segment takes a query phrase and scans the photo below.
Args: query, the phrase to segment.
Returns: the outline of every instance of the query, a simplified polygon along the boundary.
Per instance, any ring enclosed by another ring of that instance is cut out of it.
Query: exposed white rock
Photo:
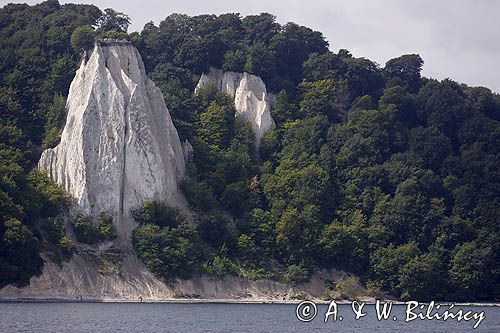
[[[104,212],[116,217],[115,222],[118,234],[123,245],[128,243],[135,224],[130,217],[130,210],[141,205],[144,200],[164,200],[173,206],[181,207],[185,206],[183,198],[178,189],[178,184],[185,174],[185,161],[183,148],[164,101],[162,93],[146,75],[142,60],[136,48],[127,43],[102,42],[96,44],[88,60],[83,61],[71,84],[67,104],[67,120],[58,147],[44,151],[39,162],[39,167],[47,170],[53,179],[71,193],[80,209],[86,214],[94,216]]]
[[[88,59],[83,60],[71,84],[67,104],[67,117],[59,145],[43,152],[38,166],[48,171],[52,179],[63,186],[74,197],[76,210],[95,217],[104,212],[114,217],[114,223],[118,237],[114,242],[94,247],[80,245],[79,253],[73,255],[70,261],[58,266],[46,258],[42,276],[32,278],[28,287],[13,291],[22,295],[76,297],[83,294],[87,297],[106,298],[168,297],[172,295],[165,284],[154,277],[136,257],[132,249],[131,236],[136,224],[131,215],[131,210],[138,207],[146,200],[162,200],[188,213],[187,204],[178,187],[186,172],[185,159],[189,152],[189,143],[182,145],[164,101],[162,93],[146,75],[142,60],[136,48],[126,42],[104,41],[96,44]],[[95,267],[95,258],[105,258],[108,249],[114,249],[120,253],[118,271],[104,274]]]
[[[210,68],[208,73],[203,73],[196,88],[197,89],[205,87],[213,83],[218,90],[230,94],[234,99],[237,117],[241,117],[250,123],[256,135],[256,145],[259,146],[263,136],[275,123],[271,115],[271,109],[275,99],[274,95],[268,93],[263,80],[259,77],[248,73],[224,72],[220,69]]]

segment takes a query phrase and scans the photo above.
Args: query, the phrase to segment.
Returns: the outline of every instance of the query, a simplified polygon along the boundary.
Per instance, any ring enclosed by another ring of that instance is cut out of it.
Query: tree
[[[0,276],[0,288],[9,283],[13,283],[20,286],[27,284],[31,276],[40,272],[43,262],[39,255],[39,240],[33,234],[29,228],[24,225],[17,219],[9,219],[4,223],[5,230],[1,239],[0,246],[0,265],[2,273]]]
[[[280,29],[280,25],[276,21],[276,17],[268,13],[262,13],[259,15],[250,15],[245,17],[242,21],[242,25],[244,29],[245,33],[245,39],[248,44],[259,42],[265,44],[269,42],[272,37],[278,33]]]
[[[299,116],[298,111],[295,105],[291,104],[287,92],[283,89],[277,94],[275,103],[273,105],[272,114],[274,119],[279,125],[283,126],[287,121],[291,121],[296,120]]]
[[[276,65],[277,60],[276,56],[272,51],[268,49],[266,45],[260,42],[259,42],[250,47],[248,51],[244,69],[245,71],[256,75],[262,77],[264,81],[270,83],[269,86],[273,85],[273,82],[271,80],[275,79]]]
[[[252,238],[249,235],[243,234],[239,236],[238,241],[238,252],[240,257],[245,261],[251,263],[253,263],[259,260],[259,249]]]
[[[290,284],[292,285],[296,285],[302,283],[307,282],[311,273],[309,269],[303,264],[298,264],[300,265],[292,265],[288,266],[287,270],[283,278],[285,282]]]
[[[312,117],[322,115],[327,116],[332,122],[340,119],[340,110],[336,109],[334,102],[337,95],[336,85],[333,80],[322,80],[315,82],[305,82],[300,85],[303,94],[303,98],[300,104],[300,112],[307,117]]]
[[[318,207],[312,205],[308,205],[299,211],[297,208],[290,208],[283,212],[276,225],[276,245],[284,261],[289,264],[299,264],[303,262],[310,263],[315,261],[314,253],[318,247],[318,243],[322,225],[320,218],[320,213]]]
[[[473,299],[486,299],[492,296],[488,293],[492,291],[494,281],[493,280],[494,275],[490,272],[494,266],[491,248],[479,246],[474,242],[468,242],[463,244],[456,246],[452,254],[449,272],[451,281],[454,289],[455,295],[458,299],[468,300]]]
[[[439,170],[443,161],[452,151],[451,141],[441,132],[435,127],[416,127],[411,130],[409,136],[409,150],[415,153],[424,162],[424,167],[433,169],[434,170]]]
[[[163,227],[157,225],[149,224],[144,225],[134,230],[133,239],[134,248],[140,260],[157,276],[168,280],[172,280],[177,277],[185,279],[190,278],[195,270],[199,269],[201,262],[201,257],[195,229],[187,223],[182,223],[175,228]]]
[[[110,8],[107,8],[102,15],[97,21],[98,28],[97,31],[99,33],[103,32],[112,31],[122,32],[126,33],[130,24],[130,17],[123,13],[118,12]]]
[[[421,57],[417,54],[407,54],[387,61],[384,70],[386,76],[388,81],[387,86],[390,87],[396,85],[400,85],[407,88],[410,92],[416,93],[421,86],[420,77],[420,73],[424,63]]]
[[[166,203],[159,201],[145,201],[140,209],[133,212],[134,219],[141,224],[154,224],[163,227],[176,227],[180,224],[185,222],[185,218],[180,212],[178,208],[168,206]]]
[[[445,249],[441,249],[426,253],[412,259],[402,267],[400,280],[401,298],[421,301],[444,300],[447,296],[447,279],[446,258],[443,253]]]
[[[213,100],[205,112],[200,115],[200,127],[198,132],[201,139],[205,141],[212,149],[220,149],[228,147],[233,131],[234,118],[235,112],[234,107],[223,106]]]
[[[302,67],[303,73],[304,78],[308,81],[317,81],[335,78],[334,66],[337,60],[335,55],[330,52],[325,52],[324,54],[312,53],[307,60],[303,63]]]
[[[71,201],[71,197],[65,190],[63,187],[53,182],[49,177],[46,171],[38,169],[33,169],[28,175],[28,180],[33,189],[35,189],[37,194],[38,194],[41,205],[39,216],[46,217],[55,217],[62,212],[69,208]]]
[[[204,217],[203,217],[198,226],[198,231],[202,239],[214,248],[218,250],[222,247],[225,247],[231,251],[235,249],[236,243],[236,239],[234,233],[230,230],[229,226],[230,222],[226,217],[219,213],[211,213]]]
[[[324,254],[324,259],[327,266],[339,268],[351,272],[362,275],[366,273],[366,268],[369,263],[369,259],[365,240],[365,235],[360,225],[353,224],[348,226],[343,224],[338,221],[335,221],[324,228],[320,241]]]
[[[421,110],[418,115],[422,123],[427,123],[428,126],[435,126],[451,139],[454,146],[457,146],[456,134],[459,127],[471,114],[471,109],[467,101],[463,91],[457,83],[447,79],[441,82],[430,81],[425,84],[420,90],[417,96],[417,101]]]
[[[404,266],[421,253],[416,244],[412,242],[398,246],[397,248],[391,245],[385,248],[379,248],[371,255],[371,262],[372,276],[375,283],[377,285],[382,289],[387,291],[395,295],[401,295],[400,277]]]
[[[66,103],[65,98],[60,95],[55,95],[52,102],[49,107],[46,114],[46,122],[44,128],[45,132],[43,141],[42,146],[44,149],[49,148],[54,148],[60,141],[60,137],[66,114],[66,109],[65,107]]]
[[[246,57],[245,53],[241,50],[238,50],[234,51],[229,51],[225,53],[224,58],[224,63],[222,67],[224,71],[226,71],[243,72],[245,68],[246,58]]]
[[[380,109],[389,107],[389,105],[393,105],[396,107],[398,120],[399,120],[411,127],[415,125],[417,121],[416,112],[416,104],[415,97],[411,95],[402,87],[398,85],[395,85],[385,89],[384,92],[379,101],[379,105]]]
[[[71,44],[73,48],[76,52],[79,52],[89,50],[93,46],[95,37],[95,33],[91,26],[83,26],[76,28],[73,32],[71,36]]]
[[[106,241],[110,241],[116,238],[116,233],[115,229],[113,225],[113,221],[112,217],[102,212],[97,220],[98,221],[93,221],[91,217],[78,214],[75,218],[71,223],[76,239],[80,242],[88,244],[93,245]]]
[[[356,96],[368,95],[376,97],[380,96],[380,93],[383,88],[383,83],[384,83],[380,68],[377,64],[367,59],[363,58],[345,57],[347,58],[342,59],[341,69],[343,72],[340,76],[347,81],[349,100],[349,104]],[[339,55],[340,57],[340,50]]]

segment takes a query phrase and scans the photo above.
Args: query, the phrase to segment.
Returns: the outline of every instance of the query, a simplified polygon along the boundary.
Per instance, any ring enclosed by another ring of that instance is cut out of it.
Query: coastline
[[[183,298],[161,299],[153,300],[149,299],[145,300],[121,299],[100,299],[96,298],[82,299],[77,299],[60,297],[48,298],[30,298],[0,298],[0,303],[122,303],[167,304],[282,304],[300,304],[303,300],[298,299],[290,300],[268,299],[205,299]],[[500,302],[463,302],[435,301],[442,305],[468,306],[489,307],[500,307]],[[388,300],[380,300],[383,302],[391,302],[395,305],[405,305],[406,301]],[[316,304],[323,305],[328,305],[331,301],[323,300],[318,300],[312,299]],[[350,300],[335,300],[338,305],[345,305],[352,304]],[[375,305],[377,300],[371,299],[372,300],[361,301],[368,305]],[[420,304],[430,304],[427,302],[420,302]]]

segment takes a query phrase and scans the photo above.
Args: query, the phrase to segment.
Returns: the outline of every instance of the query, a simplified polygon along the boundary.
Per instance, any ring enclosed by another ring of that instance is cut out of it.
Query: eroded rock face
[[[210,68],[209,72],[202,74],[196,89],[202,88],[212,84],[216,86],[218,90],[228,93],[234,98],[235,106],[237,112],[236,116],[241,117],[250,123],[256,136],[256,145],[259,146],[263,136],[275,123],[271,115],[271,108],[275,99],[274,95],[268,93],[265,85],[260,77],[247,73],[224,72],[220,69]]]
[[[102,213],[112,216],[118,239],[98,246],[78,245],[79,250],[72,256],[71,260],[60,265],[54,263],[44,255],[45,264],[41,277],[32,277],[29,287],[11,290],[15,294],[36,297],[47,297],[54,294],[60,297],[76,297],[83,296],[101,299],[112,298],[162,298],[172,296],[166,285],[151,274],[135,255],[132,246],[131,237],[136,224],[132,217],[131,210],[140,207],[145,200],[161,200],[188,213],[188,206],[177,186],[186,174],[186,160],[191,152],[189,142],[182,144],[164,101],[162,93],[146,75],[142,60],[136,48],[128,43],[113,41],[96,43],[89,57],[82,62],[71,84],[67,102],[67,120],[58,146],[43,152],[38,166],[48,171],[52,179],[63,186],[75,199],[75,210],[94,217]],[[119,254],[106,262],[106,255],[111,249]],[[104,262],[104,268],[95,265]]]
[[[114,216],[119,237],[126,243],[135,225],[130,217],[130,210],[139,207],[144,200],[164,200],[172,206],[184,206],[183,198],[178,189],[178,184],[185,174],[185,160],[182,146],[161,92],[146,75],[142,60],[136,48],[126,43],[103,42],[96,44],[88,60],[82,62],[70,87],[67,105],[67,119],[59,146],[44,151],[39,162],[39,167],[47,170],[52,178],[66,189],[76,200],[78,207],[86,214],[96,216],[103,212]]]

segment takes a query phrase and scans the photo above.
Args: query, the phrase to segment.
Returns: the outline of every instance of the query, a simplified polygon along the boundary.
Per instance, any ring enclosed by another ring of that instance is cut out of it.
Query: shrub
[[[140,226],[134,231],[133,240],[133,245],[139,259],[157,276],[168,280],[172,280],[177,277],[184,278],[190,278],[195,270],[200,267],[201,253],[198,246],[199,242],[197,238],[196,231],[191,225],[184,222],[179,224],[176,228],[162,227],[152,224],[148,224]]]
[[[112,218],[106,214],[102,213],[98,219],[97,223],[93,223],[90,218],[79,214],[76,217],[72,222],[73,230],[78,241],[83,243],[90,244],[96,244],[108,240],[113,240],[116,236],[116,232],[114,227],[112,223]]]
[[[298,265],[292,265],[288,266],[287,271],[284,276],[284,280],[285,282],[290,284],[295,285],[309,281],[310,271],[304,264],[300,264]]]
[[[206,182],[198,182],[194,180],[189,179],[184,181],[179,185],[182,191],[188,201],[189,205],[195,210],[201,212],[207,212],[211,210],[216,204],[215,198],[211,189]]]
[[[344,279],[337,282],[335,288],[339,293],[341,298],[349,300],[356,300],[359,296],[363,295],[364,291],[362,286],[358,277],[350,277],[345,279]]]
[[[223,277],[225,275],[229,273],[233,273],[232,263],[231,262],[228,258],[219,256],[214,256],[213,260],[205,262],[203,265],[204,271],[209,274],[219,277]]]
[[[133,217],[138,223],[143,224],[153,224],[157,225],[161,227],[177,227],[180,223],[185,222],[185,219],[177,208],[171,207],[163,202],[159,201],[146,201],[141,208],[137,210],[132,212]]]
[[[214,248],[218,249],[222,247],[226,247],[231,253],[236,246],[236,239],[234,235],[229,228],[230,221],[226,217],[219,213],[212,213],[202,218],[198,227],[198,231],[202,239]]]

